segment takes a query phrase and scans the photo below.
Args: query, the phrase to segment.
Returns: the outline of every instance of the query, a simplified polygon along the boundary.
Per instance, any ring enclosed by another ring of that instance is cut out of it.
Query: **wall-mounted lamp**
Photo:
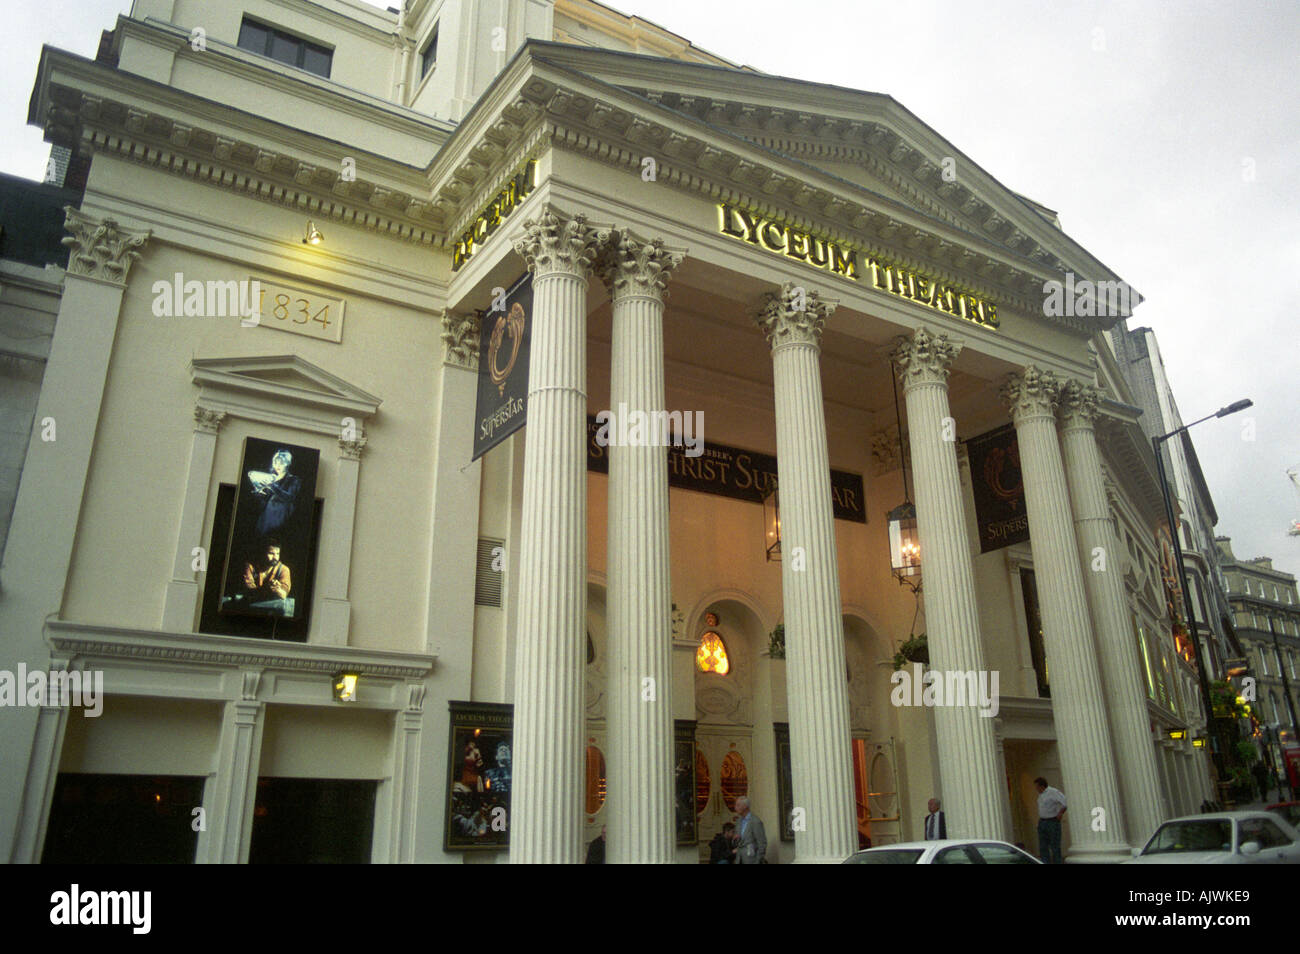
[[[1168,734],[1171,740],[1181,740],[1186,738],[1187,734],[1186,730],[1170,730]]]
[[[1199,737],[1192,740],[1192,746],[1196,748],[1204,748],[1206,744],[1206,739],[1203,737]]]
[[[773,480],[769,492],[762,498],[765,533],[766,560],[770,562],[781,560],[781,521],[779,505],[779,493],[777,482]]]
[[[333,687],[335,698],[342,702],[356,702],[359,675],[355,673],[340,672],[334,676]]]
[[[303,238],[303,244],[314,245],[312,246],[320,245],[323,241],[323,234],[316,228],[314,221],[309,220],[306,231]]]

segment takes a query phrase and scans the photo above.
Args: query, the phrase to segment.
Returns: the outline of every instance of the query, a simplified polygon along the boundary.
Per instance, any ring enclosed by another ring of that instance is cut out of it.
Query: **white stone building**
[[[90,165],[36,417],[57,420],[58,439],[29,446],[0,578],[1,667],[104,673],[101,716],[50,703],[2,708],[1,838],[8,859],[173,858],[180,860],[571,861],[607,826],[609,861],[697,861],[745,793],[768,828],[770,861],[840,861],[860,843],[919,839],[927,798],[942,797],[951,833],[1035,843],[1034,777],[1046,774],[1071,800],[1066,846],[1073,861],[1120,860],[1166,816],[1208,794],[1202,754],[1167,745],[1167,728],[1185,723],[1178,667],[1138,656],[1167,652],[1169,623],[1153,568],[1160,499],[1135,403],[1101,336],[1114,318],[1044,316],[1042,286],[1066,273],[1119,281],[1043,207],[1011,191],[890,97],[757,74],[588,0],[416,0],[391,13],[349,0],[138,0],[91,59],[47,47],[42,54],[29,120]],[[246,440],[318,451],[313,556],[300,555],[295,624],[223,617],[220,575]],[[532,273],[527,427],[474,461],[480,318],[526,272]],[[964,440],[1011,423],[1017,432],[1030,544],[982,553]],[[933,671],[1000,674],[998,709],[891,705],[892,655],[909,633],[926,631]],[[691,459],[659,446],[589,447],[588,416],[618,408],[703,414],[705,456]],[[886,514],[912,493],[918,511],[923,611],[891,574]],[[188,286],[257,281],[266,295],[259,321],[229,312],[167,316]],[[497,819],[452,808],[507,789],[509,850],[459,851],[457,838],[491,844]],[[779,473],[781,561],[769,561],[761,491]],[[454,732],[452,705],[493,739],[512,727],[513,753]],[[908,445],[906,486],[897,453],[896,382]],[[96,798],[117,814],[116,836],[93,824]],[[354,701],[335,697],[339,673],[357,676]],[[784,623],[787,658],[768,652],[776,625]]]

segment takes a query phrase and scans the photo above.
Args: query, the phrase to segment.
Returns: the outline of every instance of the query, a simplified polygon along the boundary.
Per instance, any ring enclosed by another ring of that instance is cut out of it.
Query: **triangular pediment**
[[[202,389],[201,404],[218,410],[232,411],[259,406],[284,410],[298,408],[300,413],[329,420],[331,429],[337,429],[337,418],[349,416],[362,421],[376,412],[381,402],[380,398],[296,355],[263,355],[231,358],[196,358],[191,361],[192,379]]]
[[[521,98],[541,110],[597,156],[652,155],[673,167],[674,181],[698,183],[702,192],[730,194],[768,214],[785,216],[939,277],[954,278],[1041,313],[1044,281],[1061,281],[1067,273],[1095,282],[1119,282],[1121,278],[1061,230],[1054,211],[1011,190],[889,96],[741,70],[531,40],[526,49],[532,60],[531,75],[521,80]],[[1111,326],[1115,319],[1060,317],[1049,319],[1089,333]]]

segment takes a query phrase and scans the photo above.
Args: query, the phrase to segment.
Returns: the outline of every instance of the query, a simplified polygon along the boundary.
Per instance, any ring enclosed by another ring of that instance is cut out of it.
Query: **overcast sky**
[[[768,72],[889,94],[1007,186],[1057,210],[1066,231],[1146,296],[1129,325],[1155,328],[1184,422],[1246,396],[1257,406],[1227,419],[1207,421],[1192,432],[1220,518],[1217,533],[1231,536],[1238,557],[1272,556],[1279,568],[1300,574],[1300,539],[1285,532],[1300,515],[1300,495],[1284,472],[1300,465],[1300,314],[1300,216],[1300,56],[1300,2],[1079,2],[807,0],[616,0],[616,8],[654,21],[718,55]],[[27,106],[42,42],[89,56],[128,0],[29,0],[5,5],[6,28],[0,32],[0,171],[40,178],[49,152],[38,131],[26,126]]]

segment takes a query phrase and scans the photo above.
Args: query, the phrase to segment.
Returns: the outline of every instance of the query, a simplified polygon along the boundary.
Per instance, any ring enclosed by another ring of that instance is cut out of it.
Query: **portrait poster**
[[[448,775],[447,809],[444,830],[445,850],[503,849],[509,846],[509,821],[512,763],[513,705],[503,704],[452,701]]]
[[[533,298],[532,275],[527,273],[506,290],[500,302],[481,315],[473,459],[477,459],[526,424]]]
[[[794,841],[793,820],[793,795],[790,732],[788,723],[774,723],[778,777],[778,793],[781,810],[781,832],[780,836],[782,841]]]
[[[1017,436],[1013,425],[1007,425],[968,440],[967,447],[982,554],[1029,540],[1029,532],[1021,473]]]
[[[310,609],[300,597],[313,571],[310,560],[319,454],[318,449],[250,437],[245,440],[223,575],[220,614],[300,619]]]
[[[692,846],[698,844],[698,816],[695,810],[696,794],[696,755],[695,738],[696,720],[679,720],[674,720],[674,753],[675,775],[674,786],[676,845],[681,846]]]

